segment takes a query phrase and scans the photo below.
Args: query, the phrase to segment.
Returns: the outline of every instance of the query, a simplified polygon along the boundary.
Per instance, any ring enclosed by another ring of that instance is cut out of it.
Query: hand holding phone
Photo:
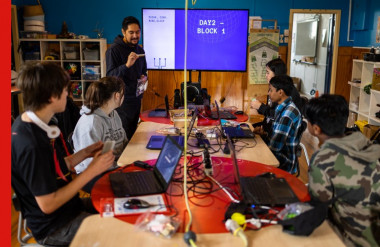
[[[110,141],[106,141],[103,146],[102,153],[102,154],[106,153],[111,150],[113,150],[115,145],[115,141],[108,140]]]

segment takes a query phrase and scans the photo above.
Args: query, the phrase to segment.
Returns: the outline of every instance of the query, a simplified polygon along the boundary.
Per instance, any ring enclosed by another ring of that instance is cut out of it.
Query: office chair
[[[298,136],[299,143],[296,148],[296,155],[298,158],[298,160],[301,156],[303,151],[308,167],[310,166],[310,162],[306,147],[305,146],[305,145],[301,143],[302,134],[303,134],[307,127],[307,123],[306,120],[303,119],[301,123],[301,125],[299,129]],[[297,169],[296,176],[297,178],[300,174],[299,162],[297,160]]]
[[[13,193],[12,198],[13,205],[16,211],[19,212],[18,224],[17,235],[18,242],[20,243],[20,246],[40,247],[44,247],[43,246],[38,244],[39,243],[28,243],[29,240],[33,238],[33,236],[29,229],[27,228],[26,219],[23,218],[20,207],[20,203],[15,193],[14,195]],[[22,232],[24,229],[25,234],[23,236]]]

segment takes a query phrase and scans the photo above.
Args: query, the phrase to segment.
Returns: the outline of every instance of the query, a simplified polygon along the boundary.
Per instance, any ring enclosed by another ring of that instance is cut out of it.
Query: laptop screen
[[[169,183],[178,163],[182,155],[182,148],[169,136],[167,136],[159,156],[156,163],[156,167],[167,184]]]
[[[192,118],[188,127],[187,138],[188,140],[190,136],[190,135],[196,119],[198,114],[198,111],[196,107],[193,113]]]
[[[240,183],[240,175],[237,162],[236,153],[234,147],[231,140],[227,134],[227,140],[229,148],[231,153],[231,157],[233,166],[234,177],[234,181],[237,186],[239,194],[242,194],[242,191]]]

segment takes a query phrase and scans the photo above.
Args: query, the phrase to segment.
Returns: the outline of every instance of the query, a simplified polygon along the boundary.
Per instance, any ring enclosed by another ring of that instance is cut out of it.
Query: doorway
[[[288,73],[290,76],[300,78],[301,84],[300,93],[308,97],[314,97],[316,92],[323,93],[334,93],[335,89],[335,83],[337,62],[340,21],[341,10],[320,10],[298,9],[290,9],[289,29],[288,63]]]

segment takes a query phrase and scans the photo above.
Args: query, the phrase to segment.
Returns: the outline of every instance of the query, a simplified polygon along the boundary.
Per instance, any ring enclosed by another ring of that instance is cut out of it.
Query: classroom
[[[378,0],[301,0],[180,1],[149,0],[139,1],[85,1],[11,0],[11,177],[12,183],[11,246],[218,246],[288,245],[303,246],[380,246],[380,238],[380,166],[380,4]],[[135,179],[146,179],[144,185]],[[309,218],[301,223],[301,216]]]

